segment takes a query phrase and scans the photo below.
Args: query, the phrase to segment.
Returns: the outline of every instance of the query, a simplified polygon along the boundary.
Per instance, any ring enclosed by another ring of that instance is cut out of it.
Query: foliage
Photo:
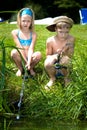
[[[5,67],[6,63],[6,49],[4,45],[4,38],[1,42],[0,40],[0,53],[1,53],[0,57],[1,55],[0,60],[1,58],[0,63],[0,69],[1,67],[0,74],[0,112],[3,112],[1,113],[5,112],[5,108],[6,109],[9,111],[10,110],[7,105],[6,100],[6,94],[3,92],[8,90],[5,90],[6,83],[5,85],[6,81],[6,76],[5,78],[6,72],[6,65]]]
[[[45,56],[46,39],[54,34],[56,34],[50,32],[45,29],[45,25],[37,25],[36,24],[35,29],[38,35],[37,41],[36,45],[35,50],[40,50],[43,56],[41,62],[37,65],[35,69],[37,73],[36,77],[34,79],[30,78],[29,79],[28,81],[25,81],[24,97],[23,98],[21,109],[21,113],[22,115],[26,115],[30,118],[46,118],[62,120],[70,120],[81,119],[79,120],[87,119],[87,68],[87,58],[86,54],[87,46],[86,40],[87,42],[87,25],[74,25],[74,26],[71,30],[71,34],[75,36],[76,38],[76,42],[74,55],[73,60],[73,70],[71,75],[72,79],[72,82],[66,87],[65,87],[61,84],[63,80],[58,80],[54,85],[50,91],[46,91],[44,88],[45,85],[48,81],[49,80],[47,75],[44,69],[44,62],[46,55]],[[20,76],[18,79],[15,75],[17,69],[12,60],[10,57],[10,52],[12,48],[12,46],[15,46],[11,36],[11,30],[12,30],[17,27],[16,26],[15,24],[1,24],[0,27],[1,30],[0,37],[2,40],[4,36],[5,37],[4,42],[4,47],[6,47],[6,60],[5,68],[6,66],[5,81],[5,89],[9,89],[9,91],[6,91],[4,97],[5,100],[4,105],[5,103],[4,108],[5,112],[13,112],[11,113],[17,114],[18,110],[17,103],[19,100],[20,93],[23,81],[23,80]],[[2,58],[0,55],[0,68],[2,63],[1,58]],[[2,52],[0,46],[0,53]],[[11,111],[8,110],[10,107]],[[1,98],[4,96],[0,97]],[[1,101],[0,104],[1,106]]]
[[[71,0],[73,1],[65,0],[47,0],[49,1],[45,0],[44,1],[38,0],[36,5],[36,1],[35,0],[31,1],[32,0],[27,0],[25,4],[25,6],[27,5],[31,7],[32,7],[32,8],[34,11],[36,15],[36,19],[39,19],[47,17],[56,17],[60,15],[66,15],[71,17],[75,22],[75,23],[79,23],[79,9],[84,8],[86,8],[87,7],[87,3],[86,0],[83,1],[79,0]]]
[[[67,8],[65,9],[76,7],[82,8],[81,7],[80,3],[74,0],[72,2],[67,0],[56,1],[56,0],[54,2],[55,6],[56,5],[60,8]]]
[[[19,10],[24,7],[30,7],[34,10],[36,18],[37,19],[41,19],[47,17],[56,17],[60,15],[66,15],[71,17],[76,22],[74,23],[79,23],[80,20],[78,19],[80,19],[79,14],[79,9],[83,8],[87,8],[87,4],[86,0],[71,0],[73,1],[65,0],[43,0],[45,1],[39,0],[36,3],[36,0],[21,0],[21,2],[18,0],[13,1],[11,0],[4,1],[6,0],[4,0],[0,3],[2,3],[0,6],[0,17],[1,17],[6,20],[11,18],[11,16],[13,20],[14,19],[13,16],[13,14],[15,18],[15,14],[11,12],[6,13],[8,12],[6,12],[2,13],[3,9],[5,11],[14,11]],[[4,9],[4,2],[7,6]]]

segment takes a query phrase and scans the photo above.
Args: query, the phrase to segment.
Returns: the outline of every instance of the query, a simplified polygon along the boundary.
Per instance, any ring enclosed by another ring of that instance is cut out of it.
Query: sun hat
[[[58,23],[63,22],[68,23],[70,25],[70,29],[72,27],[74,22],[73,21],[72,19],[66,16],[60,16],[54,19],[52,24],[51,24],[46,27],[49,31],[54,32],[55,32],[55,28]]]

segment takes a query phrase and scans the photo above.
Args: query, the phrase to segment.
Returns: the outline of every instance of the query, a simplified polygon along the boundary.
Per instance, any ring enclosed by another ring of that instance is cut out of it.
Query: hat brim
[[[49,31],[54,32],[55,32],[55,30],[56,24],[52,24],[54,25],[49,25],[46,27]]]
[[[72,19],[65,16],[61,16],[54,20],[54,23],[51,24],[46,27],[49,31],[54,32],[55,32],[55,28],[58,23],[63,22],[64,22],[70,25],[70,29],[73,25],[73,20]]]

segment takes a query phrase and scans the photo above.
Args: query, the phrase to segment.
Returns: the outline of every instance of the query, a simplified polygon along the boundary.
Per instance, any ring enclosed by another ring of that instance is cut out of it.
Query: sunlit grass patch
[[[71,75],[72,79],[72,82],[66,87],[62,86],[58,79],[50,91],[45,91],[44,87],[49,80],[49,78],[45,71],[44,66],[44,61],[46,57],[46,51],[45,53],[46,45],[46,39],[50,36],[54,35],[56,33],[52,33],[46,30],[45,25],[35,25],[35,29],[37,33],[38,36],[36,44],[35,51],[37,50],[41,51],[42,55],[42,59],[39,63],[35,68],[35,69],[37,73],[35,79],[29,78],[29,80],[25,82],[25,86],[23,100],[23,109],[21,110],[21,114],[24,114],[30,116],[28,117],[37,118],[41,118],[62,119],[86,119],[87,117],[87,25],[74,25],[72,29],[71,30],[71,34],[76,37],[74,56],[72,61],[73,65],[73,70]],[[10,53],[12,49],[12,46],[16,46],[15,45],[12,38],[11,33],[12,30],[18,26],[14,24],[1,24],[0,27],[0,42],[5,37],[4,41],[5,57],[4,62],[2,60],[3,57],[2,52],[2,47],[0,44],[0,86],[2,81],[1,70],[2,66],[3,68],[3,64],[5,61],[5,68],[6,66],[4,78],[5,78],[5,89],[9,89],[9,91],[6,91],[4,98],[6,97],[5,102],[6,100],[7,104],[13,105],[13,101],[14,102],[18,101],[20,96],[20,92],[22,85],[23,80],[22,77],[17,78],[15,74],[17,70],[17,69],[12,60],[10,56]],[[3,100],[1,95],[0,99],[1,99],[0,106],[0,110],[2,113],[3,109],[2,104]],[[13,113],[18,110],[12,110]]]

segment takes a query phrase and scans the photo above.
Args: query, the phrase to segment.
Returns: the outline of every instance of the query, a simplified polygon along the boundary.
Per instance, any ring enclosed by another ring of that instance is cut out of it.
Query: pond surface
[[[31,120],[27,119],[29,120],[23,120],[25,119],[19,120],[13,119],[9,121],[7,122],[9,123],[6,123],[7,128],[3,127],[5,128],[1,128],[0,126],[0,130],[87,130],[87,121],[80,122],[76,123],[78,122],[68,122],[60,121],[56,121],[42,120],[43,119],[39,120],[41,119],[37,120]]]

